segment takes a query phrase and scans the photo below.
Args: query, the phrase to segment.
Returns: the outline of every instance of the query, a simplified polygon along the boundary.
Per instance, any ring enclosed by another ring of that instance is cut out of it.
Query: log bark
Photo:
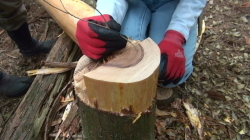
[[[63,62],[50,62],[42,61],[41,65],[44,66],[58,68],[71,68],[71,69],[76,67],[77,63],[78,62],[61,63]]]
[[[47,1],[41,0],[37,0],[45,9],[52,17],[57,23],[70,37],[75,43],[78,43],[76,38],[75,35],[77,27],[77,23],[79,20],[80,19],[94,15],[94,9],[84,2],[80,0],[45,0]]]
[[[80,103],[80,113],[82,113],[81,118],[82,122],[83,132],[82,136],[84,140],[99,140],[103,139],[108,140],[154,140],[155,138],[154,128],[155,116],[155,103],[152,103],[152,106],[148,111],[138,115],[134,114],[126,115],[122,116],[115,114],[111,112],[104,112],[86,105],[87,104]],[[134,123],[132,122],[138,117],[140,118]]]
[[[155,101],[156,92],[158,77],[158,69],[160,61],[160,52],[158,46],[150,39],[146,39],[138,45],[128,43],[127,47],[119,53],[118,53],[107,62],[100,65],[98,62],[93,62],[88,58],[84,56],[79,60],[75,70],[74,79],[75,89],[76,93],[79,98],[79,106],[82,119],[83,134],[83,138],[87,140],[98,139],[117,139],[121,140],[136,139],[150,140],[154,139]],[[123,58],[126,58],[135,60],[137,61],[129,61]],[[137,56],[142,53],[142,58]]]
[[[51,120],[53,120],[53,115],[48,116],[49,111],[52,109],[51,107],[60,91],[65,85],[67,80],[69,77],[69,73],[62,73],[64,74],[42,75],[36,76],[33,83],[28,91],[24,97],[18,108],[5,125],[0,136],[0,140],[39,140],[43,138],[44,128],[46,117],[51,117]],[[46,61],[61,62],[71,62],[76,60],[77,55],[79,60],[80,51],[71,39],[65,34],[59,38],[52,49],[47,58]],[[62,54],[64,55],[57,55]]]

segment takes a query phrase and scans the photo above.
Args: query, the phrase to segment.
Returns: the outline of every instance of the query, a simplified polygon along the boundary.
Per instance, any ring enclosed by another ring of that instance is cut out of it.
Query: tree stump
[[[141,140],[152,140],[155,136],[154,130],[155,112],[155,100],[158,77],[158,69],[160,62],[160,52],[158,46],[149,38],[137,44],[133,44],[129,43],[125,49],[111,57],[111,60],[102,64],[99,62],[94,62],[85,56],[80,59],[75,70],[74,79],[75,90],[79,100],[79,104],[82,121],[83,133],[83,138],[87,140],[104,139],[110,140],[113,139],[126,140],[130,139]]]

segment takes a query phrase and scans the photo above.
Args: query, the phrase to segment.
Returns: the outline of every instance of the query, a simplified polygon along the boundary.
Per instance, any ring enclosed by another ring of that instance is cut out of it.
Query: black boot
[[[20,52],[24,55],[22,56],[29,57],[27,56],[32,56],[42,53],[48,53],[51,49],[53,46],[55,42],[55,40],[49,40],[47,41],[37,42],[36,44],[33,48],[26,51],[21,51],[20,49]]]
[[[48,53],[51,49],[53,46],[55,42],[55,40],[54,40],[39,42],[31,37],[31,35],[28,26],[27,22],[25,22],[19,29],[12,31],[7,31],[7,32],[10,37],[17,45],[20,50],[20,54],[21,53],[25,56],[33,56],[42,53]]]
[[[27,77],[18,77],[10,75],[8,75],[4,73],[2,73],[2,78],[0,80],[0,94],[10,97],[17,97],[25,94],[29,88],[33,81],[33,78]]]

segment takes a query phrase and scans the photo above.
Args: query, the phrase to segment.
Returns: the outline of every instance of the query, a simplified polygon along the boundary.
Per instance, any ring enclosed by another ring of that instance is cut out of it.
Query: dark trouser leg
[[[10,37],[17,45],[20,50],[21,53],[25,56],[32,56],[36,55],[40,53],[46,53],[50,51],[55,41],[53,40],[49,41],[39,42],[34,39],[31,37],[27,22],[26,21],[23,25],[16,30],[11,31],[7,31],[7,32]]]
[[[0,27],[1,27],[6,30],[11,39],[16,43],[21,52],[24,51],[28,50],[35,46],[35,44],[38,42],[31,37],[27,22],[27,14],[26,9],[22,2],[22,0],[0,0]]]
[[[27,13],[24,5],[22,4],[22,0],[0,0],[0,27],[7,31],[17,30],[19,28],[27,21]]]
[[[17,30],[9,31],[7,31],[7,32],[10,37],[17,45],[20,50],[21,53],[25,51],[27,51],[31,49],[36,45],[37,41],[31,37],[27,22],[24,23],[24,24],[20,26]]]
[[[20,50],[21,53],[25,56],[31,56],[36,55],[40,53],[45,53],[49,52],[53,45],[55,41],[54,40],[50,41],[39,42],[37,41],[31,37],[27,22],[27,13],[25,8],[23,4],[22,5],[22,0],[0,0],[0,27],[1,27],[7,31],[10,37],[17,45]]]

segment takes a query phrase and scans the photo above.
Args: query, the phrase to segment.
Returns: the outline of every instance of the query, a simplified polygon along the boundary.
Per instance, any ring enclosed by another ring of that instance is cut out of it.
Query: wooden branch
[[[62,62],[52,62],[42,61],[41,64],[43,66],[51,67],[60,68],[72,68],[72,69],[76,67],[77,63],[78,62],[66,62],[68,63]]]
[[[74,42],[78,43],[76,38],[75,36],[77,24],[78,20],[79,21],[78,17],[79,18],[81,19],[86,17],[93,16],[94,14],[94,9],[84,2],[80,0],[37,0],[45,9],[52,17],[57,23],[70,37]],[[74,15],[75,17],[71,16]]]

